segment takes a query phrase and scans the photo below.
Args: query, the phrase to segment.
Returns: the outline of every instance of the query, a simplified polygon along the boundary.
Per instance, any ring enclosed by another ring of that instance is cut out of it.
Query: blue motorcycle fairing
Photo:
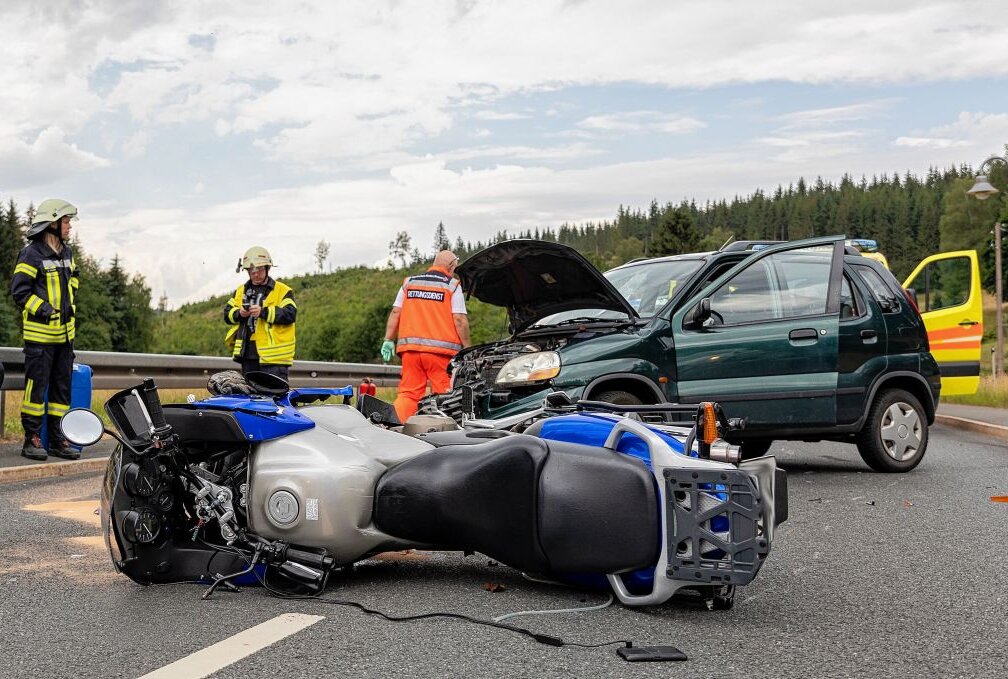
[[[353,396],[353,386],[340,388],[310,388],[296,389],[278,398],[259,396],[237,395],[215,396],[189,404],[190,408],[231,412],[248,441],[258,442],[285,437],[315,427],[314,421],[303,415],[293,403],[304,397]]]
[[[603,446],[620,416],[606,413],[580,413],[576,414],[550,417],[543,421],[542,426],[535,435],[545,439],[570,442],[599,447]],[[640,437],[628,432],[622,436],[617,445],[616,451],[640,459],[651,469],[650,453],[647,445]],[[686,455],[684,442],[668,433],[657,428],[645,425],[659,436],[677,454]],[[699,455],[694,451],[690,451],[689,456],[694,457]]]
[[[324,397],[337,396],[350,397],[354,396],[354,388],[348,384],[348,386],[339,388],[298,388],[290,391],[283,399],[290,403],[295,403],[304,399],[304,397]]]

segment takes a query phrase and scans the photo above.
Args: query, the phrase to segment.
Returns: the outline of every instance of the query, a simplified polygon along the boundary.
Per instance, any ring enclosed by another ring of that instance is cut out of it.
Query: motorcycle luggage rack
[[[769,541],[763,530],[764,511],[760,504],[760,494],[749,475],[741,470],[706,470],[666,468],[664,474],[666,489],[666,516],[671,519],[667,534],[668,563],[666,577],[682,580],[693,580],[701,584],[746,585],[753,579],[769,552]]]
[[[599,401],[587,400],[580,400],[570,405],[577,410],[588,411],[599,411],[617,413],[660,414],[666,415],[666,424],[692,427],[696,424],[702,404],[663,403],[639,405],[625,405]],[[743,418],[721,418],[720,426],[724,432],[741,430],[746,426]]]
[[[657,480],[661,513],[661,549],[656,566],[652,592],[644,594],[632,594],[618,574],[608,574],[607,578],[618,599],[626,605],[652,605],[664,603],[680,588],[712,585],[743,585],[751,581],[769,552],[771,539],[766,519],[772,509],[763,506],[759,493],[749,474],[730,464],[681,456],[672,451],[658,435],[639,422],[622,418],[613,428],[604,446],[615,450],[622,436],[631,433],[642,439],[648,447],[653,471]],[[715,526],[710,522],[726,514],[728,525]]]

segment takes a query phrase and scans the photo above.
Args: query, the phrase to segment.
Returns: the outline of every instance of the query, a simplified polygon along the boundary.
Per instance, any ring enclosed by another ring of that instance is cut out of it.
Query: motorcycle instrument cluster
[[[126,540],[135,544],[149,544],[155,541],[161,532],[161,519],[157,514],[147,508],[139,511],[128,511],[123,518],[123,534]]]

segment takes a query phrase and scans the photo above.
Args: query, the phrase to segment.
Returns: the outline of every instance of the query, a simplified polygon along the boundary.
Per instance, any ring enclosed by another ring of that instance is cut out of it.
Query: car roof
[[[707,259],[720,253],[715,252],[687,253],[666,256],[637,258],[608,270],[611,271],[627,267],[658,262],[673,261],[678,261],[701,260]]]

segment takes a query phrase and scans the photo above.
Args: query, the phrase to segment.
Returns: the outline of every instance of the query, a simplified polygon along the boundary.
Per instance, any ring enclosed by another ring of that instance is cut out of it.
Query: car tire
[[[611,390],[596,394],[591,400],[600,401],[620,405],[644,405],[643,401],[633,394],[622,390]]]
[[[878,394],[869,411],[867,419],[855,443],[864,462],[875,471],[886,473],[901,473],[910,471],[920,463],[926,451],[928,440],[928,426],[926,414],[918,399],[908,392],[900,389],[889,389]]]
[[[773,443],[773,439],[749,439],[740,441],[740,449],[741,459],[746,460],[761,457],[766,455]]]

